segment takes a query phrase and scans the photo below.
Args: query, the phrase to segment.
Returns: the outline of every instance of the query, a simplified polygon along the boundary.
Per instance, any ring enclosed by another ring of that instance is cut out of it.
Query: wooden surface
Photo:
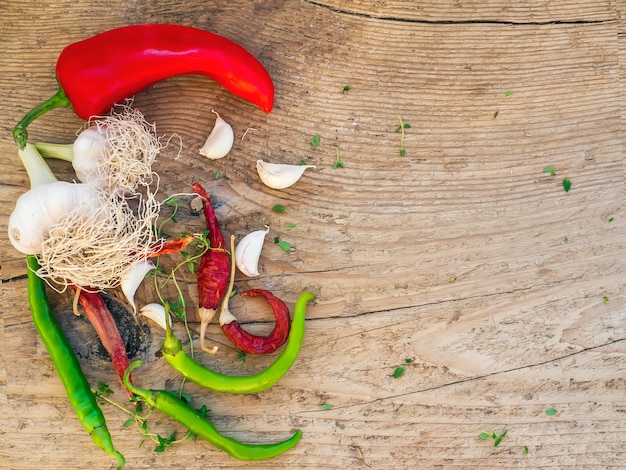
[[[202,181],[214,197],[224,233],[238,236],[270,224],[258,280],[237,279],[237,288],[268,288],[292,306],[301,290],[311,289],[318,297],[309,309],[305,342],[294,368],[274,389],[251,396],[230,396],[185,386],[197,405],[206,403],[219,430],[246,442],[270,442],[286,438],[297,427],[304,435],[296,449],[267,463],[242,463],[202,442],[180,444],[156,454],[135,429],[122,427],[127,416],[110,405],[104,408],[115,443],[127,459],[127,469],[274,468],[398,468],[626,468],[626,295],[623,127],[625,62],[624,2],[563,0],[437,2],[344,0],[298,1],[28,1],[0,4],[0,130],[2,305],[1,426],[0,469],[111,469],[115,462],[95,447],[77,420],[28,315],[24,259],[6,240],[7,219],[17,197],[29,187],[9,131],[28,109],[55,92],[54,63],[64,45],[128,23],[169,22],[201,27],[229,37],[253,52],[269,70],[276,84],[276,107],[268,116],[204,78],[187,76],[164,81],[135,96],[135,104],[163,135],[179,134],[184,152],[176,162],[174,146],[166,148],[158,164],[163,196],[188,191],[192,181]],[[140,386],[175,388],[181,381],[156,354],[163,336],[153,328],[136,346],[136,356],[149,362],[134,379]],[[209,163],[196,154],[212,125],[211,107],[232,123],[237,136],[254,127],[224,160]],[[253,165],[258,158],[285,163],[309,162],[318,166],[291,189],[276,192],[260,185]],[[30,127],[32,141],[70,142],[82,123],[67,109],[53,111]],[[121,402],[125,398],[93,335],[79,351],[90,383],[108,382]],[[199,356],[213,368],[232,373],[262,368],[269,358],[251,358],[242,365],[214,323],[208,333],[221,347],[217,357]],[[233,310],[251,330],[268,331],[272,321],[262,303],[234,301]],[[78,332],[90,333],[83,320],[72,316],[67,296],[54,298],[55,310],[79,348]],[[201,230],[203,221],[183,206],[180,223],[191,230]],[[167,418],[154,415],[153,426],[166,434],[176,427]],[[481,432],[506,432],[500,444],[478,438]],[[404,156],[400,155],[399,115],[407,124]],[[270,241],[278,235],[296,248],[287,254]],[[62,179],[73,178],[67,164],[51,162]],[[183,284],[190,304],[195,301],[193,278]],[[338,149],[345,168],[332,169]],[[275,203],[287,207],[286,215],[270,211]],[[319,133],[322,143],[314,149],[308,139]],[[395,367],[406,365],[403,377],[392,378]],[[565,176],[573,183],[567,194],[560,184]],[[153,301],[146,287],[140,293],[141,301]],[[542,172],[551,164],[557,176]]]

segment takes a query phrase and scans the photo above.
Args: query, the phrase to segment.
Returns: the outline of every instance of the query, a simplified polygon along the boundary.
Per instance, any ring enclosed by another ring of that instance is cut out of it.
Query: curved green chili
[[[304,335],[306,308],[307,303],[315,298],[315,295],[309,292],[304,292],[298,299],[294,308],[291,330],[284,350],[268,368],[257,374],[245,376],[231,376],[218,373],[207,368],[197,362],[185,353],[182,343],[174,334],[168,325],[162,351],[163,355],[170,365],[183,376],[199,385],[216,391],[240,394],[260,392],[273,386],[282,378],[294,363],[300,350]]]
[[[124,468],[125,458],[114,448],[110,434],[106,426],[105,418],[99,406],[77,358],[72,348],[52,313],[48,301],[45,289],[45,283],[36,273],[40,266],[36,257],[28,254],[27,259],[28,283],[28,297],[34,323],[43,342],[53,362],[57,372],[65,388],[69,400],[73,407],[79,420],[83,425],[96,445],[118,460],[118,469]]]
[[[281,442],[269,444],[249,444],[240,442],[232,438],[220,434],[212,422],[205,418],[202,413],[194,409],[185,402],[167,391],[161,390],[147,390],[138,388],[129,382],[130,371],[142,365],[141,361],[135,361],[129,367],[124,376],[124,385],[148,405],[168,415],[197,435],[235,458],[242,460],[263,460],[275,457],[293,448],[299,441],[302,434],[298,429],[291,438]]]

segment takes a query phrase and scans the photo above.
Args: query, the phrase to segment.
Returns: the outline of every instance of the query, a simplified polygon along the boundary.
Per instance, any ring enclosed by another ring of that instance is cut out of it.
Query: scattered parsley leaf
[[[456,276],[452,276],[449,278],[449,282],[451,282],[451,283],[456,281],[457,279],[457,277]]]
[[[505,96],[508,96],[506,97],[513,95],[514,93],[514,91],[512,90],[507,91],[505,92]]]
[[[129,418],[128,420],[123,423],[123,427],[128,427],[135,423],[135,420],[133,418]]]
[[[214,179],[216,180],[220,179],[222,175],[221,172],[222,171],[216,171],[214,174]]]
[[[322,404],[321,407],[322,410],[329,410],[333,408],[333,405],[331,404],[324,403],[326,404]]]
[[[548,166],[543,169],[544,174],[545,173],[550,173],[551,176],[555,176],[556,175],[556,171],[553,166]]]
[[[304,159],[300,160],[298,164],[302,166],[305,166],[309,164],[304,160],[302,160]]]
[[[244,364],[246,361],[247,357],[245,352],[244,351],[240,351],[237,355],[237,359],[238,357]]]
[[[404,375],[405,369],[403,366],[398,366],[400,367],[396,367],[392,375],[395,380],[403,375]]]
[[[529,448],[528,446],[524,446],[524,453],[527,454],[529,453]]]
[[[499,111],[495,111],[493,115],[493,118],[496,119],[498,117],[499,113]]]
[[[321,144],[320,143],[321,138],[319,134],[317,134],[310,138],[310,143],[313,147],[317,147]]]
[[[567,177],[563,179],[562,183],[563,187],[566,192],[569,192],[571,188],[571,182],[569,178]]]
[[[345,168],[345,164],[341,161],[339,153],[339,149],[337,147],[336,152],[336,160],[333,165],[332,168],[335,169],[342,167],[340,168]]]
[[[107,383],[101,381],[99,382],[98,383],[98,393],[103,394],[112,394],[114,393]]]
[[[281,240],[278,243],[279,247],[284,251],[289,251],[292,249],[292,245],[289,242]]]
[[[272,209],[274,212],[281,213],[285,213],[286,211],[285,207],[279,204],[274,206],[273,205]]]
[[[605,297],[607,296],[603,297],[603,303],[608,304],[609,302],[609,297]]]
[[[286,228],[291,229],[296,227],[296,224],[292,223],[287,223],[286,226]]]
[[[482,440],[485,440],[493,436],[493,432],[481,432],[478,437]]]
[[[563,240],[563,243],[566,244],[570,241],[569,240],[568,236],[565,236]]]
[[[614,221],[614,217],[610,217],[609,219],[608,217],[608,222],[611,223]]]
[[[553,408],[549,408],[545,410],[546,415],[551,416],[555,415],[557,412],[557,410]]]
[[[505,430],[499,435],[497,436],[496,437],[494,432],[494,436],[495,438],[494,443],[494,447],[497,447],[501,442],[501,441],[506,435],[508,431],[506,430]]]
[[[411,358],[405,358],[405,363],[409,364],[413,362],[414,360]]]
[[[344,94],[348,93],[348,91],[350,91],[352,87],[351,85],[345,85],[342,90],[343,95]]]

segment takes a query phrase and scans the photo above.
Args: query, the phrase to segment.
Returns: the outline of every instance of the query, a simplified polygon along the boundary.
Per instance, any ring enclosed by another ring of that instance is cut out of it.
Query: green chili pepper
[[[294,363],[300,350],[304,335],[306,306],[309,301],[314,299],[315,295],[309,292],[304,292],[298,299],[294,308],[291,330],[285,348],[275,361],[266,369],[258,374],[246,376],[231,376],[218,373],[203,366],[187,355],[180,340],[175,336],[167,322],[166,336],[162,349],[163,355],[170,365],[183,376],[199,385],[216,391],[240,394],[260,392],[273,386],[282,378]]]
[[[45,289],[45,283],[36,273],[40,266],[36,257],[28,254],[27,259],[28,283],[28,297],[34,323],[43,342],[53,362],[57,372],[64,386],[70,402],[74,408],[78,418],[90,435],[96,445],[118,460],[118,469],[124,468],[125,460],[123,455],[114,448],[109,431],[106,426],[106,421],[72,348],[52,313],[48,301]]]
[[[251,444],[243,443],[219,433],[213,423],[204,417],[202,413],[194,409],[185,402],[165,390],[143,390],[130,383],[129,378],[131,371],[142,365],[141,361],[135,361],[127,369],[123,379],[125,386],[145,402],[149,406],[158,410],[168,415],[197,435],[232,456],[241,460],[260,460],[269,459],[288,451],[298,443],[302,434],[298,429],[291,438],[281,442],[269,444]]]

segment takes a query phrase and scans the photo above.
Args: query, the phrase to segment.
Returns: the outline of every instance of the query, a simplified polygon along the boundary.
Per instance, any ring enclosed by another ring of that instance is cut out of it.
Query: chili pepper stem
[[[23,149],[26,145],[28,138],[27,126],[40,116],[53,109],[60,107],[72,107],[72,105],[60,84],[59,83],[57,92],[51,97],[30,110],[18,123],[13,130],[13,137],[20,149]]]
[[[234,255],[235,249],[234,242],[235,238],[232,234],[230,238],[231,257],[231,261],[230,278],[228,287],[226,292],[224,296],[220,311],[220,315],[219,319],[220,325],[224,325],[233,321],[237,321],[236,317],[230,313],[228,304],[231,296],[234,285],[235,269],[235,264]]]

